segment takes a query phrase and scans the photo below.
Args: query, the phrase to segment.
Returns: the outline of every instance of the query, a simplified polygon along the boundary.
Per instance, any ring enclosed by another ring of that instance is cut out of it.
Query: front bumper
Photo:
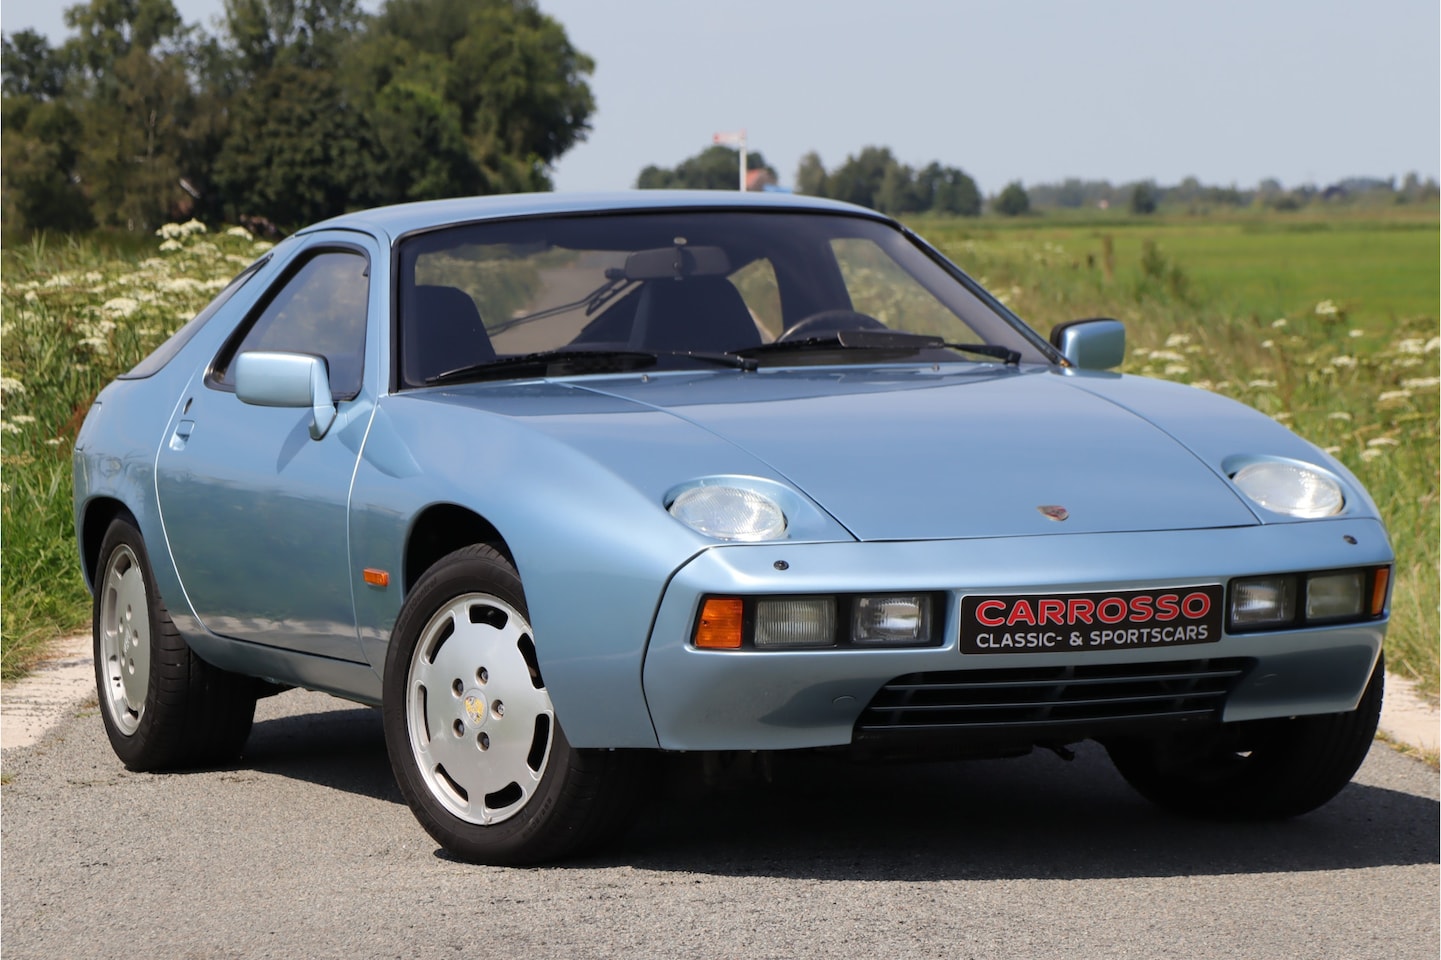
[[[1026,671],[1219,660],[1242,665],[1216,705],[1214,716],[1226,722],[1354,710],[1380,652],[1387,619],[1356,624],[1223,636],[1218,642],[1178,647],[1072,652],[963,654],[958,647],[961,599],[968,594],[1081,593],[1224,583],[1235,577],[1391,563],[1393,558],[1382,524],[1372,519],[1340,519],[1208,530],[940,541],[726,545],[704,551],[676,573],[662,598],[643,666],[643,686],[660,747],[672,750],[772,750],[852,744],[858,720],[884,685],[907,675],[1018,670]],[[937,591],[947,595],[941,647],[780,651],[699,651],[689,642],[703,595],[751,595],[898,592]],[[1014,733],[1046,743],[1046,736],[1029,733],[1020,720]],[[1147,719],[1137,717],[1124,732],[1144,733]],[[992,733],[1005,734],[1005,714],[997,714]]]

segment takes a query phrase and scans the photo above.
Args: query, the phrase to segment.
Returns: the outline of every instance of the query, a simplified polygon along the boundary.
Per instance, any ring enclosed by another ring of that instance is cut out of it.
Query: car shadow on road
[[[381,800],[403,803],[403,798],[393,778],[385,748],[380,711],[374,708],[349,706],[343,708],[257,721],[254,726],[238,765],[258,772],[269,773]]]
[[[861,766],[824,755],[789,755],[764,777],[754,771],[720,770],[687,756],[668,756],[654,770],[634,827],[598,856],[566,862],[562,869],[622,867],[701,874],[823,879],[1078,879],[1295,872],[1438,863],[1441,804],[1427,797],[1355,782],[1319,811],[1292,820],[1272,823],[1214,823],[1169,815],[1138,797],[1115,772],[1101,747],[1087,742],[1069,763],[1046,751],[1011,760]],[[386,753],[379,711],[361,706],[258,721],[238,766],[400,804]],[[1387,756],[1391,763],[1415,763],[1397,756]]]
[[[1354,782],[1322,809],[1287,822],[1217,823],[1170,815],[1137,796],[1115,772],[1101,747],[1087,742],[1071,763],[1043,751],[1015,760],[912,765],[859,766],[823,757],[798,757],[790,770],[777,771],[774,781],[679,794],[680,803],[658,803],[607,860],[651,869],[727,875],[892,880],[1155,877],[1329,870],[1439,862],[1441,805],[1426,797]]]

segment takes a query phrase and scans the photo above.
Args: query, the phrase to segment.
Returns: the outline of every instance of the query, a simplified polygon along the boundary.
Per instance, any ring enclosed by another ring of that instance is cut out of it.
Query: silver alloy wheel
[[[481,825],[500,823],[519,812],[536,792],[544,776],[554,737],[554,710],[537,668],[529,622],[516,608],[489,594],[471,593],[451,600],[428,621],[411,658],[406,687],[406,716],[410,744],[420,777],[434,798],[459,819]]]
[[[110,553],[100,586],[102,592],[99,624],[99,646],[104,680],[100,694],[105,708],[121,733],[129,737],[137,730],[144,712],[149,686],[151,647],[150,611],[143,567],[132,548],[122,543]]]

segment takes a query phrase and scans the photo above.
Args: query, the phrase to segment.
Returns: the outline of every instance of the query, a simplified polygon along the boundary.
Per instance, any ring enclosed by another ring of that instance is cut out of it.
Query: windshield
[[[400,245],[400,383],[412,387],[469,376],[535,377],[538,371],[584,373],[634,369],[636,354],[654,355],[646,369],[714,368],[717,355],[752,354],[763,364],[896,362],[895,338],[882,358],[863,347],[849,352],[838,347],[879,342],[858,337],[839,345],[838,333],[857,330],[920,334],[907,360],[988,363],[987,356],[939,347],[934,343],[994,345],[1018,353],[1024,362],[1049,362],[1035,335],[1006,316],[893,226],[869,218],[827,214],[742,211],[681,211],[557,217],[469,224],[409,237]],[[581,370],[564,367],[580,354],[594,352]],[[599,360],[607,355],[625,360],[612,369]],[[829,345],[807,361],[807,347]],[[794,343],[761,351],[757,347]]]

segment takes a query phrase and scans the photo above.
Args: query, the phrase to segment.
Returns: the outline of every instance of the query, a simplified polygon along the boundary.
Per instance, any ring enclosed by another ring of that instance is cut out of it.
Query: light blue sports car
[[[1366,754],[1379,716],[1392,554],[1377,508],[1343,465],[1263,415],[1202,389],[1117,374],[1126,335],[1117,320],[1076,320],[1042,337],[904,226],[866,209],[791,195],[640,192],[601,196],[527,195],[402,205],[344,216],[298,232],[251,265],[161,348],[99,394],[75,445],[74,485],[79,554],[94,595],[95,665],[104,725],[119,759],[136,771],[232,761],[244,749],[257,697],[298,686],[380,707],[394,776],[419,821],[447,851],[471,861],[520,864],[572,854],[616,833],[649,784],[648,763],[661,752],[844,751],[858,759],[999,757],[1097,739],[1140,793],[1169,809],[1211,817],[1286,817],[1322,805],[1347,783]]]

